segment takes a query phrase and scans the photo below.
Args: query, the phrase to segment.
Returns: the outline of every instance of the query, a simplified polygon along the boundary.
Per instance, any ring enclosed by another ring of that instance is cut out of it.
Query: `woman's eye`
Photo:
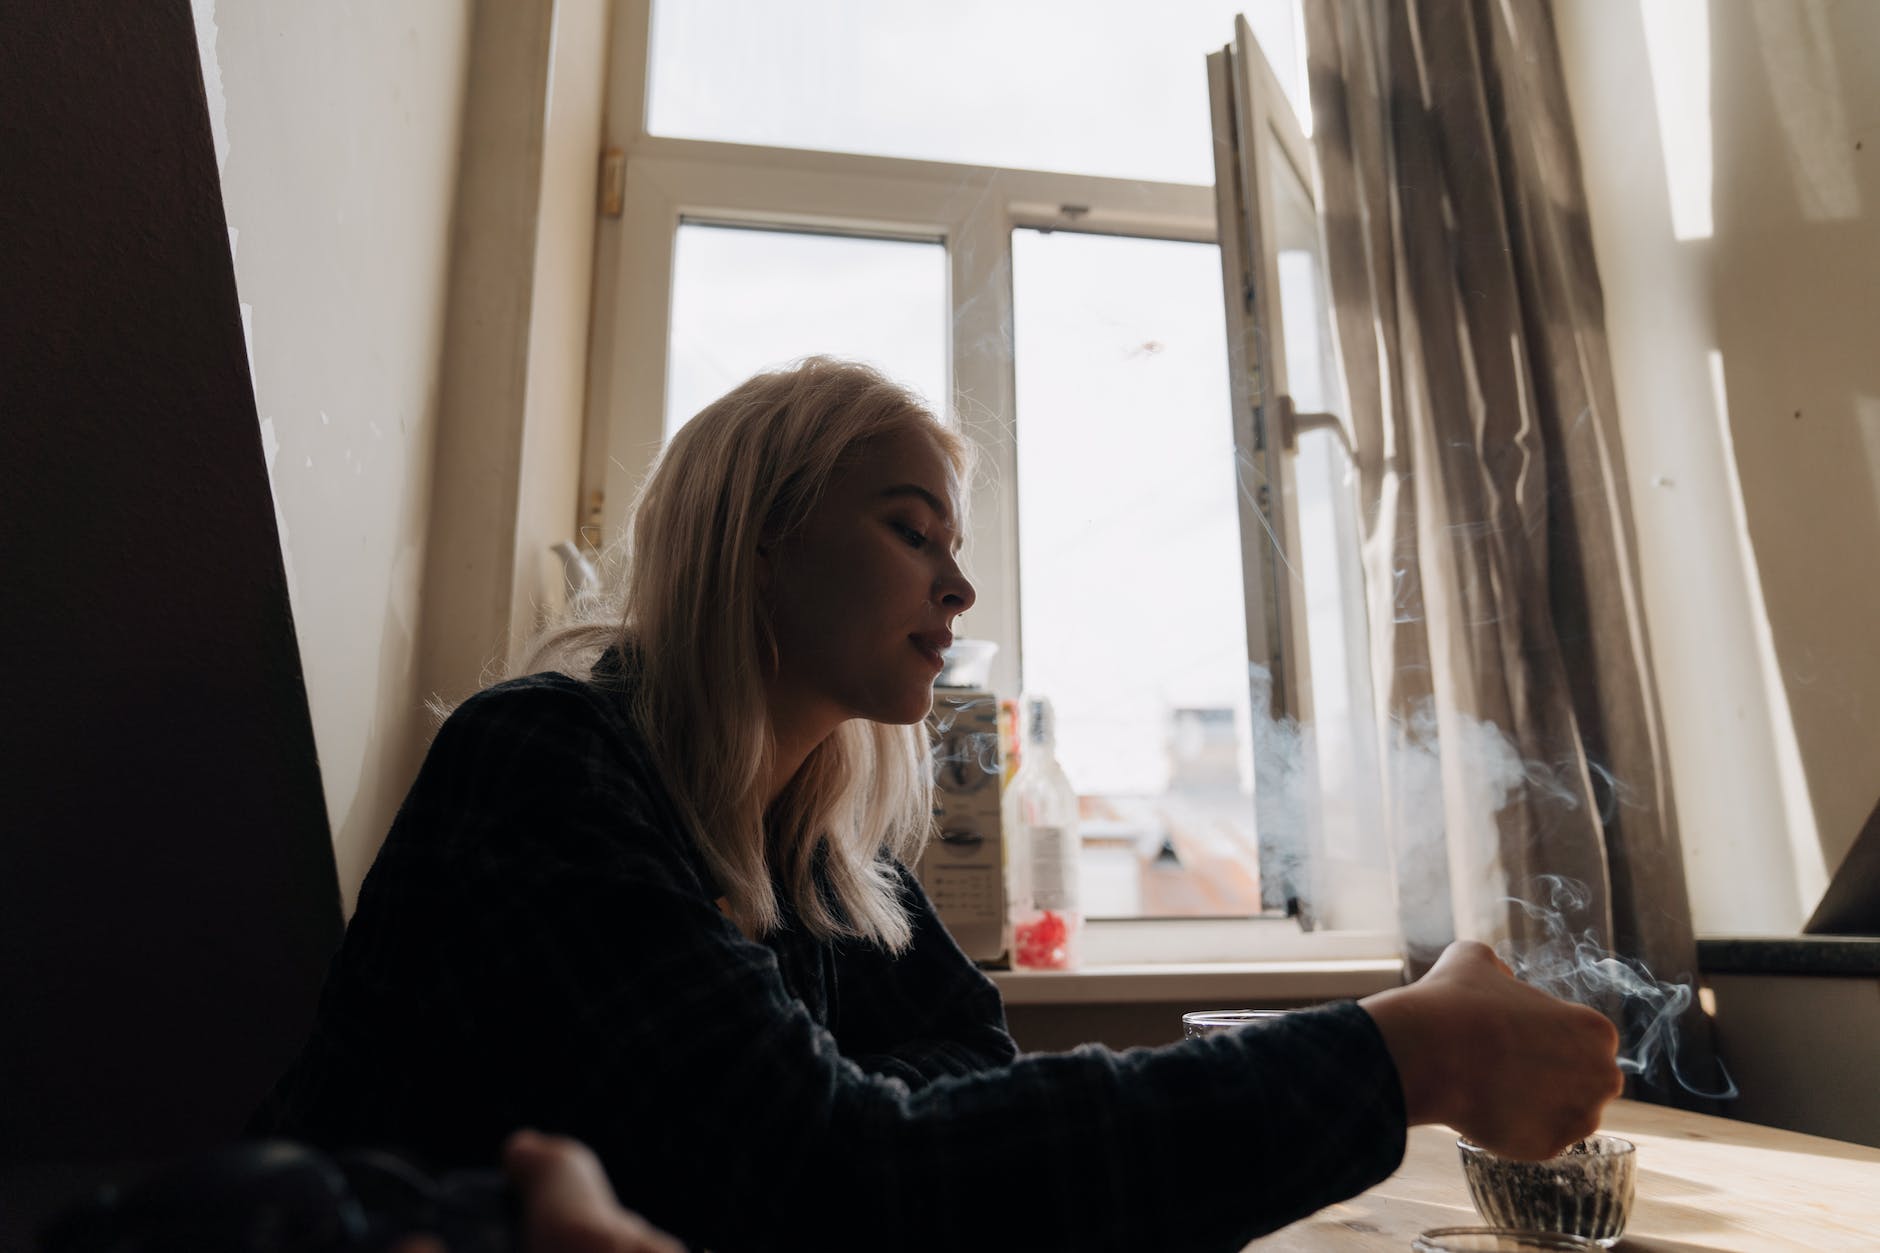
[[[911,547],[918,549],[924,546],[927,542],[926,536],[913,527],[903,524],[895,523],[894,527]]]

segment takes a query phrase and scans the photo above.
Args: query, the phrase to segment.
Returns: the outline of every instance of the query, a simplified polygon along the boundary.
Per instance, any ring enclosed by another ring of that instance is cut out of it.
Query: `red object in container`
[[[1068,948],[1069,928],[1066,919],[1055,911],[1046,910],[1037,918],[1014,926],[1015,963],[1022,968],[1056,970],[1069,969],[1070,957]]]

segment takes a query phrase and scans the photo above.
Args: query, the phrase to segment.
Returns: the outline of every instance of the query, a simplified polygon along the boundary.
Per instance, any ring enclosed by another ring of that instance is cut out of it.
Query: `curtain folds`
[[[1676,1066],[1696,1088],[1715,1088],[1708,1022],[1698,1009],[1580,977],[1595,945],[1643,963],[1657,979],[1695,987],[1696,953],[1634,558],[1633,529],[1585,197],[1547,0],[1306,0],[1312,103],[1333,313],[1357,457],[1374,683],[1385,733],[1383,784],[1402,924],[1414,966],[1426,965],[1451,938],[1481,938],[1529,961],[1538,978],[1561,977],[1616,1018],[1632,1043],[1654,1013],[1682,1031]],[[1637,1095],[1678,1092],[1665,1049],[1652,1050]],[[1440,761],[1440,807],[1416,774],[1433,754]]]

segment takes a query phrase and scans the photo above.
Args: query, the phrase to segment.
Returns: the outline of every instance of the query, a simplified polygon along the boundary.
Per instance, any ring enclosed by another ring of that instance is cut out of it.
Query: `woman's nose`
[[[976,602],[976,592],[972,584],[956,564],[949,562],[947,572],[940,577],[935,588],[935,600],[953,615],[965,613]]]

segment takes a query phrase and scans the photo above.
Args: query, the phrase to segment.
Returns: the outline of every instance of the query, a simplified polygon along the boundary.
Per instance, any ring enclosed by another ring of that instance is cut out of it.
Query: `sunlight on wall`
[[[1645,0],[1641,7],[1652,83],[1664,153],[1664,164],[1675,237],[1680,240],[1708,239],[1713,233],[1713,156],[1710,87],[1710,46],[1708,0]]]
[[[1880,397],[1856,394],[1854,398],[1857,426],[1865,450],[1869,474],[1873,483],[1875,500],[1880,502]]]
[[[1861,209],[1852,156],[1853,144],[1846,113],[1844,92],[1828,27],[1830,5],[1824,0],[1754,0],[1751,9],[1774,100],[1776,117],[1782,129],[1803,216],[1812,221],[1858,218]]]
[[[1706,354],[1732,507],[1733,525],[1752,609],[1751,617],[1773,735],[1777,769],[1787,821],[1788,846],[1793,862],[1798,906],[1802,917],[1808,916],[1827,888],[1828,873],[1785,686],[1780,672],[1759,571],[1751,541],[1737,465],[1726,390],[1722,351],[1713,349]]]

